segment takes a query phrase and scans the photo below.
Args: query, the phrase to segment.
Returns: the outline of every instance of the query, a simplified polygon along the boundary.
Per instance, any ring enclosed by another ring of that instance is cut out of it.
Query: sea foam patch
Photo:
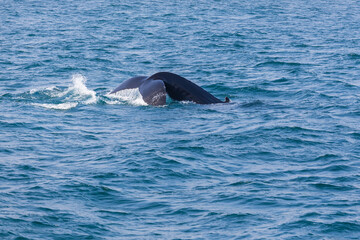
[[[70,102],[68,103],[52,104],[46,104],[34,103],[31,105],[38,106],[50,109],[63,110],[67,110],[75,107],[79,104],[75,102],[71,103]]]

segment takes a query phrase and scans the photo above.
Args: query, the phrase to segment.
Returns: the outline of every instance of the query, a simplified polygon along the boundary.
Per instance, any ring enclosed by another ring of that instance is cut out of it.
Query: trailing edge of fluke
[[[168,72],[159,72],[149,77],[145,76],[138,76],[131,78],[127,80],[122,83],[109,94],[113,94],[119,91],[127,89],[132,89],[139,88],[140,93],[143,99],[147,104],[157,106],[166,105],[166,93],[171,98],[178,101],[191,101],[200,104],[229,103],[230,101],[228,97],[225,98],[225,102],[220,100],[202,88],[194,83],[176,74]]]

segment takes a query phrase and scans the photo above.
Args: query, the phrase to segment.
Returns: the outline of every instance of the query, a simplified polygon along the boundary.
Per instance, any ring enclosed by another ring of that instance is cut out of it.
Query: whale
[[[109,94],[115,94],[120,91],[128,89],[134,89],[138,88],[141,95],[144,101],[149,105],[157,106],[161,106],[166,104],[166,96],[168,95],[171,99],[179,101],[191,101],[198,104],[207,104],[226,103],[231,102],[227,96],[223,102],[199,86],[187,79],[176,74],[168,72],[158,72],[148,77],[146,76],[137,76],[126,80],[113,90]]]

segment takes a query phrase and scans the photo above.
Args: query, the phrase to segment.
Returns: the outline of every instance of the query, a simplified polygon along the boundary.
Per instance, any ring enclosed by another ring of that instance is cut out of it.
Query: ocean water
[[[360,239],[360,1],[283,0],[277,1],[201,1],[136,1],[74,1],[0,0],[0,239]],[[161,71],[174,72],[194,82],[221,99],[227,96],[232,100],[229,104],[198,105],[190,102],[168,101],[164,107],[147,106],[135,88],[114,96],[108,93],[126,79],[138,75],[150,75]]]

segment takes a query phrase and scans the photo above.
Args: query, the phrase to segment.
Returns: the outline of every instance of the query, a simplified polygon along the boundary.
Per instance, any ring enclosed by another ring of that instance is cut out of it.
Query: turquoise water
[[[263,1],[74,1],[22,1],[2,0],[0,8],[0,239],[360,239],[360,231],[360,1]],[[138,75],[151,75],[160,71],[174,72],[196,83],[219,98],[230,97],[231,104],[199,105],[193,103],[170,101],[163,107],[146,106],[136,90],[113,96],[107,94],[126,79]]]

